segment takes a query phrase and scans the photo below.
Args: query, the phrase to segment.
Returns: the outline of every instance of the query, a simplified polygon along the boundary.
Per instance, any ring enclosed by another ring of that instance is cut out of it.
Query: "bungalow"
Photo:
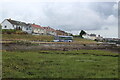
[[[17,21],[9,19],[6,19],[1,23],[2,29],[12,29],[21,30],[28,33],[32,33],[32,29],[30,25],[31,24],[26,24],[25,22]]]
[[[40,25],[32,24],[31,24],[32,29],[32,33],[37,34],[43,35],[46,34],[46,30],[42,27]]]
[[[48,26],[49,27],[42,27],[46,30],[46,34],[49,35],[53,35],[53,36],[57,35],[56,32],[57,31],[52,28]]]
[[[85,34],[81,36],[83,37],[83,38],[91,40],[96,40],[97,39],[96,34]]]
[[[56,30],[57,35],[59,35],[68,36],[69,34],[67,32],[60,30]]]

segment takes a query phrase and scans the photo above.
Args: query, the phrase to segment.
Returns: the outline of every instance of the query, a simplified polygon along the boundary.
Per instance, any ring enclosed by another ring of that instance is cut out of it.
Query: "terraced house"
[[[43,27],[39,26],[41,25],[31,24],[32,29],[32,33],[36,34],[45,35],[46,35],[46,31]]]
[[[60,30],[56,30],[57,35],[61,35],[68,36],[69,34],[67,32]]]
[[[30,34],[34,34],[43,35],[56,35],[56,30],[48,26],[49,27],[41,27],[40,25],[34,24],[29,24],[31,23],[28,24],[24,22],[13,20],[10,19],[6,19],[1,23],[2,29],[9,29],[22,30],[24,32],[26,32]]]
[[[57,35],[56,32],[56,30],[48,26],[49,27],[42,27],[44,28],[46,32],[44,32],[48,35]]]

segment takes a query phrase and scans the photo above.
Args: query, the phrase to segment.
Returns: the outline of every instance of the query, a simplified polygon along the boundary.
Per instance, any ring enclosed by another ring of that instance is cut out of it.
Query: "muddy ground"
[[[58,50],[63,51],[78,50],[84,49],[87,50],[107,50],[115,52],[120,53],[120,47],[119,47],[115,45],[107,44],[23,44],[9,43],[4,43],[0,44],[1,46],[2,44],[2,50],[6,50],[11,51],[15,50],[18,51],[16,50],[25,51],[29,51],[27,50],[31,51],[32,49],[32,51],[39,50]]]

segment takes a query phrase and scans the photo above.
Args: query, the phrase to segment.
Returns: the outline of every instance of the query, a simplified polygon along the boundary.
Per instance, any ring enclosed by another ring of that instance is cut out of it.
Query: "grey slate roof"
[[[9,19],[7,19],[11,24],[16,25],[24,26],[28,26],[29,24],[24,23],[26,22],[17,21]]]

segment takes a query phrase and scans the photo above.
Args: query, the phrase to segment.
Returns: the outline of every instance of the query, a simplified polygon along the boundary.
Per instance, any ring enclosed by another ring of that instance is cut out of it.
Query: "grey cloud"
[[[98,11],[98,12],[93,9],[91,9],[91,6],[89,9],[90,4],[87,8],[85,2],[84,4],[82,3],[78,5],[78,3],[68,3],[64,4],[54,3],[50,3],[44,10],[45,15],[47,16],[47,21],[49,22],[45,22],[52,26],[57,27],[61,25],[60,29],[61,28],[63,28],[65,30],[76,30],[80,29],[91,30],[101,29],[103,24],[106,24],[106,22],[104,22],[109,16],[108,14],[106,15],[107,17],[102,16],[101,18],[101,15],[104,11],[105,14],[106,8],[104,7],[104,10],[103,7],[103,6],[101,6],[102,8],[99,10],[102,10],[103,8],[103,10],[102,13],[99,13],[102,11]],[[110,4],[109,3],[105,4],[107,5],[107,9],[109,5],[110,6]],[[100,3],[96,3],[98,4],[93,7],[98,7],[97,5]],[[112,6],[110,8],[112,9],[113,5],[112,3]],[[109,10],[110,12],[110,9]]]

